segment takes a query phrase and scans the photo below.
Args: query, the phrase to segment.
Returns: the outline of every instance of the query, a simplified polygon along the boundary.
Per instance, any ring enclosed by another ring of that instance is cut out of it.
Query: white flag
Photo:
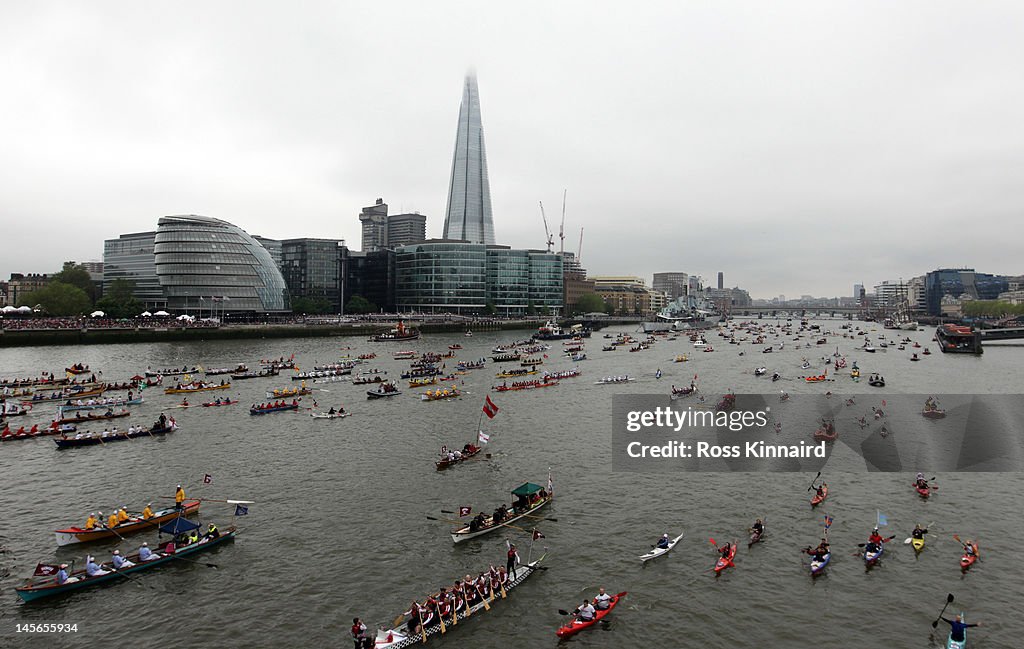
[[[489,441],[490,437],[490,435],[486,433],[481,430],[478,435],[478,439],[481,443],[485,444]]]

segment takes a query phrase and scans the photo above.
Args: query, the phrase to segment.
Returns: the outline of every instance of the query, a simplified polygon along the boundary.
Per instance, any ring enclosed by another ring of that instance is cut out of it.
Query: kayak
[[[978,559],[978,547],[977,543],[972,543],[971,546],[973,550],[972,554],[964,553],[960,560],[960,564],[962,571],[966,572]]]
[[[754,544],[761,542],[766,533],[766,527],[760,533],[756,532],[751,533],[748,545],[748,548]]]
[[[924,538],[919,538],[921,539],[911,537],[911,544],[913,548],[917,553],[923,550],[925,545],[925,541]]]
[[[571,622],[561,627],[556,631],[556,635],[561,638],[569,637],[582,630],[594,625],[601,620],[613,610],[621,598],[627,595],[627,590],[612,596],[607,609],[597,610],[594,620],[582,621],[575,619]]]
[[[733,558],[735,557],[737,550],[737,542],[733,542],[730,548],[730,553],[728,558],[719,557],[715,564],[714,571],[717,574],[721,572],[725,569],[733,565]]]
[[[931,490],[930,487],[921,487],[915,483],[913,486],[919,495],[923,498],[929,498]]]
[[[650,551],[639,557],[643,563],[644,562],[654,559],[667,553],[674,548],[677,543],[684,535],[684,533],[682,533],[669,541],[668,548],[654,548]]]
[[[821,495],[815,493],[815,495],[811,498],[810,503],[812,507],[817,505],[824,501],[827,497],[828,493],[828,489],[827,485],[822,485],[822,491]]]
[[[815,576],[821,573],[830,561],[831,553],[829,552],[824,555],[823,559],[819,561],[816,557],[812,557],[810,565],[810,571],[812,576]]]
[[[877,561],[881,556],[884,552],[884,544],[879,544],[877,552],[869,552],[866,547],[865,549],[863,557],[866,564],[870,566],[877,562]]]
[[[952,630],[947,639],[947,643],[946,645],[947,649],[965,649],[967,645],[966,636],[966,629],[964,632],[964,640],[960,641],[952,639]],[[961,611],[961,617],[962,621],[966,622],[966,620],[963,613]]]

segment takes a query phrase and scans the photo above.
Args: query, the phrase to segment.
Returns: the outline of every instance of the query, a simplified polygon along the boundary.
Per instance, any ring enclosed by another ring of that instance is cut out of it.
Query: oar
[[[814,484],[821,475],[822,474],[819,470],[816,476],[807,490],[809,493],[814,486]]]
[[[429,520],[456,524],[460,524],[464,525],[465,523],[464,521],[451,519],[440,518],[429,516],[425,516]]]
[[[197,564],[216,569],[218,568],[218,565],[212,563],[202,562],[177,556],[170,553],[166,553],[162,556],[164,556],[179,560]]]
[[[150,589],[157,590],[156,588],[152,586],[141,581],[136,581],[136,579],[121,571],[116,569],[111,566],[110,572],[114,573],[125,578],[130,581],[138,583]]]
[[[947,596],[946,602],[937,619],[932,622],[932,629],[937,628],[938,624],[942,617],[948,605],[954,601],[954,596],[951,592]]]
[[[545,520],[553,522],[558,522],[558,518],[545,517],[527,514],[524,514],[524,517],[534,518],[540,520]]]
[[[247,500],[218,499],[204,498],[189,498],[189,500],[197,500],[203,502],[214,502],[232,504],[255,504],[255,501]],[[175,499],[172,497],[159,496],[160,499]]]

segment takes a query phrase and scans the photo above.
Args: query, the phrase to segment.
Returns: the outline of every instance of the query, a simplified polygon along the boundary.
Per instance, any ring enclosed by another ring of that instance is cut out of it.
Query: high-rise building
[[[969,267],[961,269],[939,269],[929,272],[925,277],[925,291],[929,315],[942,315],[942,302],[944,297],[958,298],[962,297],[975,300],[988,300],[997,299],[1000,293],[1007,291],[1009,283],[1006,276],[978,273]]]
[[[386,246],[391,249],[426,240],[426,216],[418,213],[388,215],[386,225]]]
[[[863,284],[858,283],[853,285],[853,295],[854,299],[859,300],[863,297],[864,293],[864,288]]]
[[[389,249],[367,252],[358,252],[345,249],[343,253],[343,263],[342,268],[344,300],[345,307],[355,295],[366,299],[373,307],[375,311],[396,312],[396,251]]]
[[[654,273],[652,287],[654,289],[666,293],[669,299],[673,300],[687,294],[688,290],[688,274],[683,272],[663,272],[661,273]]]
[[[720,271],[719,270],[717,278],[718,290],[723,290],[724,288],[724,273]]]
[[[260,243],[267,251],[270,255],[275,265],[281,268],[282,256],[282,244],[281,240],[271,239],[253,234],[253,239]]]
[[[362,251],[369,252],[387,248],[387,235],[388,205],[379,197],[373,206],[364,207],[359,216],[362,226]]]
[[[465,78],[452,166],[443,235],[444,240],[462,240],[470,243],[490,245],[495,244],[495,240],[484,138],[481,120],[479,94],[475,74],[469,73]]]

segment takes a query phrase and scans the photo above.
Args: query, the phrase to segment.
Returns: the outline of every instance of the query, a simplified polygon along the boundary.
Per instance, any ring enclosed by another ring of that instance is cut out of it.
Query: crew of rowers
[[[196,390],[213,388],[218,386],[231,385],[223,379],[221,379],[219,384],[210,382],[194,381],[183,385],[180,381],[176,383],[174,390]]]
[[[427,390],[424,394],[430,399],[440,399],[459,396],[461,393],[455,388],[448,388],[438,389],[434,391]]]
[[[601,379],[600,383],[614,383],[627,382],[632,379],[627,375],[623,376],[605,377]]]
[[[103,521],[104,514],[101,510],[98,515],[94,512],[90,513],[84,525],[84,530],[107,529],[111,529],[126,522],[138,522],[144,520],[148,520],[154,516],[151,503],[148,503],[140,514],[129,514],[127,511],[127,506],[115,510],[106,520],[106,525]]]
[[[90,406],[117,405],[125,405],[134,399],[134,391],[129,391],[126,398],[107,398],[98,400],[94,399],[90,399],[86,400],[78,399],[73,402],[69,399],[63,406],[69,408]]]
[[[485,601],[489,602],[494,600],[495,593],[505,598],[505,587],[509,582],[509,575],[505,568],[496,568],[492,565],[488,571],[479,573],[476,578],[468,574],[461,580],[457,579],[449,589],[442,587],[438,593],[427,597],[422,603],[414,600],[410,608],[402,615],[410,617],[405,626],[410,635],[420,633],[422,628],[435,622],[438,616],[449,622],[461,611],[465,609],[466,605],[471,606]]]
[[[537,379],[526,381],[521,381],[513,382],[510,386],[505,380],[501,386],[494,389],[499,390],[511,390],[527,388],[545,384],[549,382],[549,378],[545,377],[543,380]]]
[[[37,424],[32,426],[30,430],[26,431],[24,426],[22,426],[16,431],[11,431],[8,425],[6,423],[4,429],[0,433],[0,438],[13,437],[29,437],[38,435],[39,433]]]
[[[258,405],[254,404],[251,405],[251,409],[256,410],[268,410],[292,407],[297,408],[299,404],[298,399],[294,398],[290,404],[283,400],[269,403],[262,403]]]
[[[118,430],[116,426],[111,430],[105,428],[102,432],[98,433],[86,432],[76,432],[73,438],[69,438],[68,431],[62,431],[61,436],[62,439],[76,439],[74,440],[101,438],[116,437],[132,437],[144,433],[151,432],[140,426],[130,425],[125,432]],[[151,430],[162,430],[168,427],[176,424],[173,417],[168,420],[162,412],[160,417],[154,424]]]
[[[210,522],[206,533],[200,536],[197,530],[177,535],[174,540],[168,543],[164,549],[164,554],[152,551],[148,546],[147,541],[142,543],[135,557],[140,562],[146,562],[161,559],[173,554],[184,547],[220,537],[220,533],[216,525]],[[92,555],[86,557],[85,578],[101,577],[122,570],[134,567],[136,563],[125,556],[115,549],[112,553],[110,563],[98,563]],[[72,575],[68,573],[69,564],[60,564],[56,577],[56,583],[60,585],[81,581],[82,577]]]
[[[467,442],[461,450],[455,449],[448,449],[446,445],[441,447],[441,457],[451,462],[459,461],[466,457],[474,454],[479,451],[479,447]]]

